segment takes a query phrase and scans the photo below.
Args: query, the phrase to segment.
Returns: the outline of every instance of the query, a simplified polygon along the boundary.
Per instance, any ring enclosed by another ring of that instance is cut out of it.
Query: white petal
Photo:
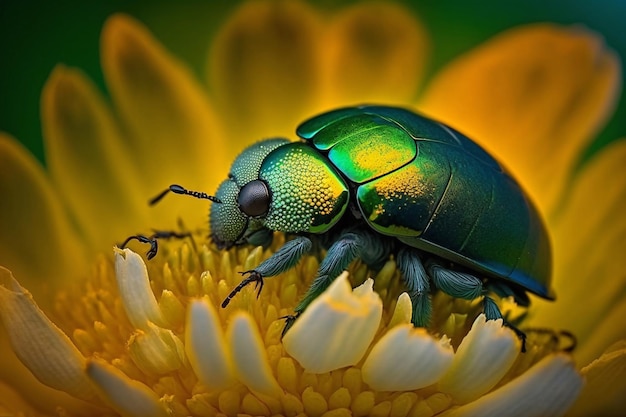
[[[128,249],[122,250],[115,248],[115,265],[116,277],[120,294],[125,310],[130,321],[135,327],[142,329],[147,329],[149,321],[165,328],[165,322],[151,287],[146,266],[142,258],[134,252]]]
[[[257,391],[263,394],[274,396],[282,391],[275,378],[270,367],[265,346],[254,321],[247,313],[238,313],[233,318],[228,328],[228,338],[232,350],[233,360],[236,374],[240,381],[253,391]]]
[[[562,354],[547,356],[525,373],[509,383],[471,403],[445,414],[445,417],[497,417],[501,416],[514,417],[547,417],[563,415],[573,403],[580,392],[584,383],[582,377],[578,374],[570,357]]]
[[[89,381],[84,374],[85,359],[72,342],[39,308],[28,291],[22,287],[14,278],[9,270],[0,266],[0,316],[8,334],[13,350],[20,360],[32,373],[39,381],[48,386],[65,392],[77,398],[88,400],[95,399],[96,395]]]
[[[148,329],[140,330],[137,334],[133,335],[128,343],[129,353],[134,363],[144,372],[151,375],[159,375],[180,369],[186,362],[186,357],[184,353],[184,346],[182,342],[171,330],[161,328],[151,323],[148,323]]]
[[[437,382],[452,363],[454,354],[447,338],[437,341],[422,328],[415,328],[409,324],[395,326],[381,338],[372,349],[362,368],[363,380],[372,388],[379,391],[407,391],[422,388]]]
[[[192,368],[203,384],[212,389],[222,389],[230,385],[234,380],[232,360],[230,353],[230,348],[226,342],[217,313],[212,305],[203,299],[193,301],[189,308],[185,339],[187,352]]]
[[[344,272],[332,283],[326,291],[313,301],[284,337],[283,342],[286,351],[301,364],[307,372],[321,373],[356,364],[362,358],[373,339],[378,328],[382,314],[382,300],[372,289],[373,281],[370,279],[352,291],[348,279],[348,273]]]
[[[520,351],[520,344],[512,330],[502,326],[502,319],[487,321],[485,315],[481,313],[474,322],[470,331],[460,344],[451,367],[441,380],[439,386],[442,391],[451,395],[456,403],[464,403],[474,400],[495,386],[511,367]]]
[[[161,416],[166,417],[167,413],[161,404],[155,392],[143,383],[130,379],[118,369],[112,366],[102,362],[91,361],[87,363],[86,373],[97,388],[102,398],[117,412],[126,417],[146,417],[150,416],[159,417]]]

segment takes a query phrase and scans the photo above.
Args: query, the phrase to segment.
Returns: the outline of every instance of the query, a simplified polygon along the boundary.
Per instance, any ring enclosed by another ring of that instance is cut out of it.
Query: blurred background
[[[42,88],[53,67],[58,63],[81,68],[106,93],[99,61],[99,37],[104,20],[114,12],[125,12],[142,21],[169,50],[190,66],[199,81],[204,82],[204,69],[207,53],[213,34],[241,1],[224,0],[202,1],[150,1],[144,0],[126,1],[118,0],[85,2],[76,0],[51,2],[38,0],[0,0],[0,130],[10,133],[24,143],[40,161],[44,162],[39,115],[39,101]],[[620,56],[623,66],[626,55],[626,37],[624,30],[626,14],[626,0],[532,0],[505,2],[494,0],[471,2],[464,0],[431,0],[409,1],[397,1],[414,12],[429,30],[432,43],[432,53],[427,78],[455,56],[468,50],[499,32],[516,25],[533,22],[549,21],[569,25],[581,25],[601,34],[606,44]],[[622,94],[616,114],[589,151],[590,153],[612,140],[626,136],[626,100]],[[332,10],[355,2],[343,0],[324,0],[314,2],[321,10]]]

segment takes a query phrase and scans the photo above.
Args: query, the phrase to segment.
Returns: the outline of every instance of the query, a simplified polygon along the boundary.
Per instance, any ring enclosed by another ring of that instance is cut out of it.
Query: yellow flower
[[[624,249],[626,178],[616,175],[626,154],[626,140],[614,141],[575,173],[577,159],[610,115],[619,92],[620,64],[592,33],[549,25],[535,25],[509,30],[449,64],[424,88],[416,102],[429,45],[421,24],[399,7],[381,3],[358,4],[328,17],[299,2],[250,2],[242,5],[216,35],[209,59],[210,96],[183,65],[161,47],[138,22],[120,15],[109,18],[102,33],[102,64],[111,97],[110,105],[79,70],[58,66],[43,91],[42,114],[47,151],[48,174],[10,136],[0,133],[0,231],[0,283],[0,315],[5,329],[0,341],[0,411],[20,415],[321,415],[540,415],[619,414],[626,377],[626,329],[620,321],[626,312],[624,267],[618,262]],[[327,109],[359,102],[382,102],[414,107],[462,130],[504,162],[545,212],[554,243],[556,303],[534,300],[525,324],[573,331],[580,343],[573,356],[582,367],[580,372],[547,334],[529,332],[529,352],[520,354],[518,339],[498,322],[486,322],[478,304],[435,294],[433,323],[427,331],[409,326],[410,300],[403,292],[393,258],[369,281],[370,271],[357,262],[314,302],[281,341],[282,316],[291,312],[316,270],[318,260],[309,256],[293,270],[267,281],[259,300],[246,289],[224,310],[218,306],[241,277],[236,272],[253,268],[284,241],[280,234],[270,249],[240,248],[221,253],[198,237],[196,247],[182,243],[163,244],[157,258],[146,263],[131,250],[114,250],[114,260],[108,254],[113,243],[137,231],[178,228],[178,218],[189,228],[206,225],[206,212],[195,202],[175,198],[150,209],[145,200],[172,182],[209,192],[224,178],[231,160],[245,145],[267,136],[288,135],[303,118]]]

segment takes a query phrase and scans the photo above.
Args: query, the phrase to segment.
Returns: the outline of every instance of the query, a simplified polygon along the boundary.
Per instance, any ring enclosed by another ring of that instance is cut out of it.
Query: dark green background
[[[108,1],[63,1],[59,2],[0,0],[0,129],[15,136],[29,147],[40,160],[44,161],[39,116],[39,98],[43,85],[56,63],[80,67],[106,92],[99,61],[99,37],[102,24],[109,15],[115,12],[126,12],[144,22],[165,46],[190,65],[199,79],[203,81],[203,68],[211,37],[223,21],[240,2],[236,1]],[[602,34],[607,45],[618,53],[623,61],[626,56],[626,0],[567,0],[485,1],[475,2],[459,0],[423,0],[419,1],[400,1],[418,15],[428,28],[433,42],[433,55],[429,71],[430,75],[453,57],[501,31],[515,25],[531,22],[549,21],[567,24],[581,24]],[[626,101],[622,96],[616,115],[597,140],[592,149],[598,148],[609,141],[626,135]],[[321,8],[334,9],[351,1],[317,1]]]

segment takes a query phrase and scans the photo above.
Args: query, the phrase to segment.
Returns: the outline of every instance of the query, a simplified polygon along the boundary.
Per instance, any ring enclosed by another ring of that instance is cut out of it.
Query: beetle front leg
[[[290,269],[295,266],[305,253],[309,252],[312,247],[312,243],[310,239],[304,236],[298,236],[292,240],[287,242],[269,258],[263,262],[253,270],[242,272],[242,275],[248,274],[248,276],[241,281],[222,302],[221,307],[225,308],[236,295],[250,283],[255,282],[257,291],[257,299],[263,287],[263,278],[277,275]]]

